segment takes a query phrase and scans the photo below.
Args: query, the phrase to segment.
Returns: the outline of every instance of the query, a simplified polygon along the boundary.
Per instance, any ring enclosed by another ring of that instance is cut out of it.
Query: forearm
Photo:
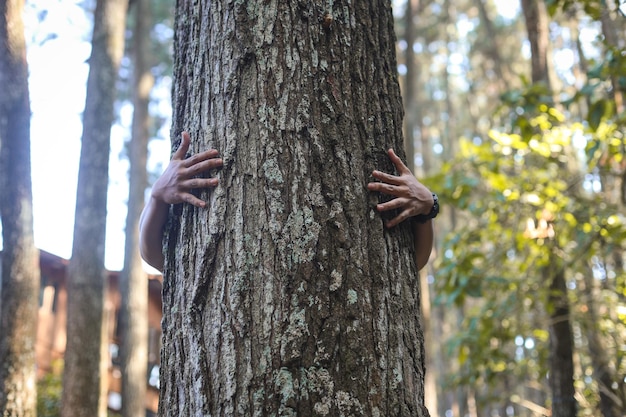
[[[157,200],[152,196],[144,208],[141,216],[139,228],[140,229],[139,242],[140,253],[143,259],[150,265],[160,271],[163,271],[164,259],[162,248],[163,234],[169,211],[169,204]]]
[[[427,263],[430,257],[434,241],[434,228],[432,220],[429,220],[424,223],[420,223],[416,221],[413,221],[414,226],[416,258],[416,265],[419,272]]]

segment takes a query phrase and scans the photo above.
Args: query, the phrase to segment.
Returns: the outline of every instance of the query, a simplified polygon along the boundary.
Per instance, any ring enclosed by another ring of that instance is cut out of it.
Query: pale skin
[[[215,188],[219,182],[215,177],[207,178],[199,177],[207,172],[222,167],[223,161],[215,149],[204,151],[185,159],[190,143],[190,135],[183,131],[181,143],[164,172],[153,185],[150,198],[142,213],[139,226],[140,232],[139,243],[141,256],[150,265],[160,271],[163,271],[164,259],[162,248],[163,233],[171,204],[187,203],[199,208],[206,208],[206,202],[195,196],[193,190]],[[399,175],[392,175],[379,171],[373,171],[372,175],[380,182],[368,183],[368,190],[384,193],[396,197],[388,202],[376,205],[379,212],[397,209],[401,212],[394,218],[386,223],[386,227],[390,228],[411,217],[421,214],[428,214],[434,203],[431,192],[413,176],[411,172],[391,148],[388,153]],[[420,270],[427,263],[433,244],[433,229],[432,220],[422,224],[415,222],[417,266]]]

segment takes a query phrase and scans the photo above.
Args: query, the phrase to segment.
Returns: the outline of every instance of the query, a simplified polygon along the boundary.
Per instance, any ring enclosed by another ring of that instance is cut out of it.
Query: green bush
[[[37,384],[37,413],[38,417],[60,417],[62,392],[62,374],[63,364],[62,360],[57,360],[52,363],[52,368]]]

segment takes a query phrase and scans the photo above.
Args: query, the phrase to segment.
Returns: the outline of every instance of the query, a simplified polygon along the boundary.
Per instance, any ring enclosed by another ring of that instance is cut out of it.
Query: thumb
[[[189,148],[190,144],[190,137],[188,133],[189,132],[183,131],[182,134],[182,139],[180,144],[178,148],[174,154],[173,153],[172,159],[183,160]]]

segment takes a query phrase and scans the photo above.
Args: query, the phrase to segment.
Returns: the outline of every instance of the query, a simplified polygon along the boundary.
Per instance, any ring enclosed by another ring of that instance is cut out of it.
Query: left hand
[[[165,171],[153,185],[151,195],[156,201],[167,204],[177,204],[186,202],[200,208],[206,207],[206,202],[193,195],[191,190],[215,188],[218,184],[218,178],[204,178],[200,176],[205,172],[222,167],[223,161],[219,156],[217,150],[213,149],[204,151],[187,158],[185,156],[190,146],[190,135],[186,132],[182,132],[182,139],[179,147],[173,155]]]
[[[394,152],[393,149],[389,149],[388,154],[399,175],[392,175],[376,170],[372,172],[373,177],[381,181],[368,183],[368,189],[371,191],[376,191],[396,197],[388,202],[377,204],[377,210],[381,212],[397,209],[401,212],[396,217],[386,223],[386,227],[390,228],[413,216],[424,214],[428,214],[434,205],[434,200],[431,192],[428,188],[418,181],[411,171]]]

